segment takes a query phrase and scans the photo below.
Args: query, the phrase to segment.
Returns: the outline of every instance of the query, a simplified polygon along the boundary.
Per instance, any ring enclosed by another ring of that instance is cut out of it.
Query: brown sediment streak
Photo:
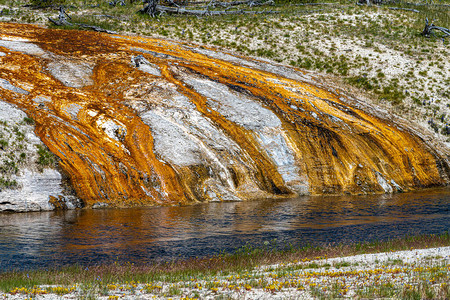
[[[69,177],[78,197],[88,205],[101,201],[118,206],[185,203],[207,200],[201,187],[210,177],[225,185],[225,179],[218,179],[207,165],[184,165],[164,160],[164,153],[155,152],[154,130],[141,119],[141,112],[132,101],[141,101],[147,111],[164,106],[169,93],[177,91],[189,99],[201,115],[238,146],[246,158],[236,159],[231,152],[215,153],[219,166],[233,160],[224,169],[244,174],[246,183],[252,183],[268,196],[292,195],[297,192],[291,189],[280,172],[280,168],[256,137],[257,133],[234,122],[210,106],[206,96],[185,82],[185,75],[216,82],[250,99],[277,116],[281,123],[280,131],[295,159],[298,175],[305,179],[311,194],[374,193],[386,191],[380,180],[386,182],[393,188],[411,189],[422,187],[447,184],[449,174],[443,174],[438,166],[447,162],[418,137],[390,122],[351,105],[345,96],[311,83],[286,78],[276,74],[202,54],[195,47],[157,39],[106,35],[97,33],[46,29],[30,25],[0,23],[1,39],[11,41],[26,41],[40,47],[44,53],[23,53],[18,49],[0,45],[0,50],[8,54],[1,57],[0,78],[30,93],[22,94],[0,87],[0,99],[17,105],[36,121],[36,132],[49,149],[60,158],[60,166]],[[70,66],[92,70],[91,74],[79,76],[82,80],[70,86],[51,69],[56,64],[68,69],[69,81],[76,77]],[[149,74],[131,64],[130,59],[137,55],[143,55],[161,74]],[[234,191],[242,200],[263,194],[247,195]],[[227,186],[227,190],[233,192],[233,186]],[[254,59],[253,64],[262,64]]]
[[[17,97],[12,95],[5,95],[5,90],[1,90],[1,98],[18,105],[36,122],[36,132],[49,149],[61,159],[60,164],[62,168],[70,177],[78,196],[88,204],[102,201],[120,206],[125,206],[158,203],[162,204],[185,203],[186,199],[173,169],[168,165],[158,160],[153,152],[153,139],[150,130],[132,110],[123,105],[116,99],[107,96],[95,88],[79,90],[65,86],[44,72],[42,59],[11,52],[4,60],[0,76],[12,83],[27,83],[33,86],[29,95]],[[101,126],[106,123],[116,125],[115,139],[107,135]],[[59,30],[47,35],[51,45],[60,39]],[[50,101],[37,105],[33,99],[40,96],[48,96]],[[75,117],[65,111],[72,105],[77,105],[79,109]],[[37,34],[45,50],[54,49],[45,44],[46,34]],[[65,54],[57,46],[58,55]],[[36,29],[38,33],[42,33],[43,29]],[[8,66],[18,66],[15,70]],[[79,48],[69,49],[78,52]],[[29,28],[22,31],[29,33]],[[96,51],[92,46],[89,51]],[[101,77],[95,80],[102,81]]]

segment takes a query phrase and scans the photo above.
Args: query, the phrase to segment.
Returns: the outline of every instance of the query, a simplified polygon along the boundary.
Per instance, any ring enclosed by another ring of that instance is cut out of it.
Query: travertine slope
[[[261,61],[249,60],[195,46],[148,38],[104,35],[96,33],[45,29],[35,26],[2,23],[0,30],[0,99],[18,107],[35,121],[35,133],[58,158],[60,171],[70,178],[71,185],[77,196],[88,206],[100,203],[122,206],[157,204],[181,204],[204,201],[242,200],[266,197],[290,197],[300,194],[382,193],[449,184],[448,154],[432,149],[417,135],[376,112],[338,92],[315,83],[313,78],[300,71]]]

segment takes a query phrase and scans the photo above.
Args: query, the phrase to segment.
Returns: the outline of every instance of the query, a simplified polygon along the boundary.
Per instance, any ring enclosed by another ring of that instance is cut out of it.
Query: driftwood
[[[48,20],[57,26],[64,26],[62,25],[69,26],[79,26],[79,27],[91,29],[98,32],[103,32],[111,34],[116,34],[116,32],[107,30],[100,27],[81,23],[72,23],[67,20],[72,18],[67,14],[62,6],[60,6],[59,9],[59,13],[58,20],[53,19],[49,17],[48,16]]]
[[[429,24],[429,21],[427,17],[425,27],[422,33],[421,34],[426,37],[435,36],[436,36],[433,31],[433,30],[440,31],[446,35],[443,37],[447,37],[450,36],[450,30],[446,28],[442,27],[436,26],[431,22],[431,24]]]
[[[389,7],[389,9],[394,10],[400,10],[409,11],[417,13],[421,12],[420,11],[415,9],[402,8],[394,7]]]

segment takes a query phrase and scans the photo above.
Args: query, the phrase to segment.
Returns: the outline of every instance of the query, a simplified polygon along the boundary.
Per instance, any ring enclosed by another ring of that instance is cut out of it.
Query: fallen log
[[[420,11],[415,9],[402,8],[394,7],[390,7],[387,9],[396,10],[400,10],[409,11],[417,13],[421,12]]]
[[[297,4],[292,4],[290,5],[297,6],[312,6],[329,5],[336,5],[336,3],[295,3]]]
[[[255,0],[248,0],[246,1],[242,1],[222,2],[210,2],[211,6],[216,7],[228,7],[242,5],[247,5],[250,7],[260,6],[269,5],[274,5],[274,1],[272,0],[263,1]]]
[[[67,14],[62,6],[60,6],[58,20],[53,19],[49,17],[48,16],[48,20],[57,26],[77,26],[82,28],[86,28],[99,32],[104,32],[110,34],[116,34],[116,32],[108,30],[105,29],[97,26],[80,23],[72,23],[67,20],[72,18]]]
[[[157,15],[158,13],[161,14],[165,13],[176,14],[192,15],[197,16],[212,16],[227,15],[250,14],[273,14],[279,12],[273,11],[259,11],[237,10],[232,10],[234,11],[226,10],[218,11],[206,9],[202,10],[196,9],[187,9],[184,7],[172,7],[160,5],[154,5],[155,0],[145,0],[149,3],[139,12],[148,14],[153,17]]]
[[[226,10],[222,11],[204,10],[193,10],[187,9],[183,7],[169,7],[165,6],[157,5],[156,10],[160,12],[171,13],[191,15],[202,16],[212,16],[225,15],[248,14],[265,14],[278,13],[274,11],[254,11],[236,10],[232,11]]]
[[[433,31],[433,30],[440,31],[446,35],[443,37],[447,37],[450,36],[450,30],[446,28],[442,27],[436,26],[431,22],[431,24],[429,24],[429,21],[427,17],[426,19],[425,28],[421,34],[426,37],[435,36],[436,36]]]

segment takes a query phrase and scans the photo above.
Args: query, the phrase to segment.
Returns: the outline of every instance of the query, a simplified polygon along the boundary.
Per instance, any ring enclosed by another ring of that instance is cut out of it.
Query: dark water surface
[[[450,188],[392,195],[325,197],[304,197],[286,200],[265,200],[248,202],[212,203],[183,207],[167,207],[91,210],[13,214],[0,214],[0,271],[11,269],[27,269],[77,263],[93,264],[119,260],[142,263],[153,260],[168,260],[180,257],[204,256],[233,250],[248,243],[258,246],[268,241],[285,245],[289,243],[297,245],[358,241],[380,240],[412,234],[444,233],[450,229]]]

